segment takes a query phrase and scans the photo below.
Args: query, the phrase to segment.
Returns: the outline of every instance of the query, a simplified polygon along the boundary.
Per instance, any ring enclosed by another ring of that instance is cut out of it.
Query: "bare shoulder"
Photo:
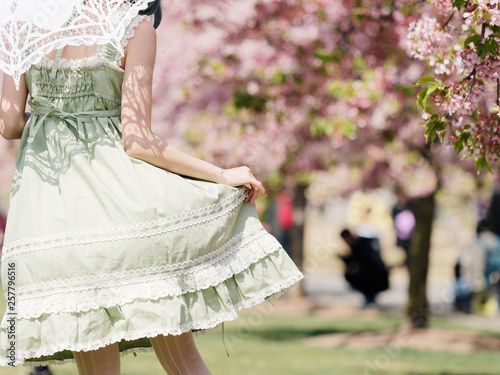
[[[134,35],[128,40],[127,44],[124,49],[125,55],[125,63],[129,55],[142,55],[145,57],[156,51],[157,35],[156,30],[151,22],[146,18],[145,18],[135,27],[134,31]]]
[[[133,38],[137,37],[140,38],[156,38],[156,30],[151,22],[146,18],[143,19],[143,20],[139,22],[135,29],[135,34]]]

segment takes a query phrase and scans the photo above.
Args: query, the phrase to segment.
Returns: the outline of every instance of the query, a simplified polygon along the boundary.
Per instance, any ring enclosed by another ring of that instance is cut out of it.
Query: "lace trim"
[[[73,68],[99,66],[109,66],[123,73],[125,70],[120,67],[119,63],[122,59],[121,52],[115,49],[111,58],[106,56],[106,52],[110,45],[99,44],[97,50],[96,55],[78,59],[70,59],[60,58],[58,68],[68,69]],[[132,38],[135,34],[135,29],[143,19],[149,19],[149,16],[145,15],[137,15],[128,26],[123,37],[120,42],[122,49],[126,47],[128,40]],[[53,68],[55,61],[43,55],[42,59],[34,66],[41,66],[49,68]]]
[[[193,332],[194,336],[205,334],[210,331],[217,328],[224,322],[234,320],[238,318],[237,312],[243,309],[249,308],[259,304],[279,293],[283,295],[284,291],[292,286],[302,279],[304,279],[304,275],[300,273],[292,277],[281,281],[267,288],[262,290],[254,297],[248,300],[233,305],[233,311],[229,313],[220,314],[210,319],[202,321],[192,321],[175,328],[167,328],[151,330],[145,330],[130,332],[120,332],[93,343],[67,345],[63,344],[50,346],[42,349],[29,350],[17,352],[15,366],[57,365],[68,363],[75,363],[74,358],[62,360],[52,360],[26,363],[24,359],[52,355],[63,350],[80,351],[84,351],[95,350],[122,340],[130,341],[146,337],[155,337],[160,334],[167,335],[167,334],[178,335],[191,330],[196,329],[201,331]],[[133,348],[125,350],[119,354],[123,357],[133,352],[148,352],[152,350],[151,346],[150,348]],[[0,357],[0,366],[7,366],[8,359],[4,357]]]
[[[135,34],[135,30],[136,28],[140,23],[143,19],[148,19],[151,23],[151,19],[149,16],[143,15],[139,15],[133,19],[125,33],[124,36],[121,41],[121,48],[125,48],[128,42],[128,40],[132,38]]]
[[[135,30],[136,28],[143,19],[147,19],[151,21],[152,20],[148,17],[150,16],[142,15],[138,15],[133,19],[120,42],[122,50],[125,48],[128,43],[129,39],[133,38],[135,35]],[[121,53],[120,51],[116,51],[116,53],[113,59],[112,59],[117,65],[118,67],[118,62],[120,62],[122,58]]]
[[[119,65],[114,62],[111,62],[99,56],[91,56],[86,58],[78,59],[67,59],[61,58],[59,63],[58,68],[67,69],[84,67],[103,66],[108,66],[112,68],[121,72],[125,72]],[[54,60],[48,58],[44,56],[40,62],[32,65],[40,67],[52,68],[54,64]]]
[[[248,246],[249,243],[269,234],[260,223],[246,232],[240,233],[230,239],[217,250],[202,256],[196,259],[168,265],[140,269],[123,271],[107,274],[52,281],[17,288],[18,295],[22,297],[25,295],[34,294],[38,297],[42,294],[46,296],[51,294],[55,294],[96,289],[96,285],[101,288],[117,287],[130,284],[136,284],[141,279],[148,278],[143,282],[149,282],[151,276],[159,276],[159,278],[180,276],[200,271],[204,268],[213,267],[213,263],[218,263],[228,256],[233,254],[239,248]],[[280,245],[273,237],[271,242],[275,245]],[[183,290],[180,294],[196,290]],[[206,288],[199,287],[198,290]],[[169,272],[169,276],[164,274]]]
[[[21,74],[25,73],[32,65],[38,62],[51,51],[69,45],[91,45],[97,43],[111,43],[116,49],[121,49],[121,42],[124,34],[128,32],[129,25],[134,18],[138,16],[138,12],[148,7],[150,0],[137,0],[133,2],[118,0],[108,0],[105,5],[102,0],[87,0],[87,4],[71,4],[66,1],[63,7],[74,6],[80,11],[70,17],[65,25],[47,32],[46,26],[36,23],[34,19],[28,20],[12,19],[5,38],[0,38],[0,69],[13,76],[16,86],[20,84]],[[72,35],[66,36],[64,32],[72,29]],[[14,39],[16,43],[16,48],[12,48],[11,44]],[[94,15],[90,18],[87,12]]]
[[[154,300],[170,296],[180,296],[187,293],[199,291],[218,285],[236,274],[243,272],[252,264],[278,251],[281,247],[280,243],[259,223],[247,233],[234,236],[213,254],[209,254],[194,261],[194,265],[187,270],[181,268],[176,271],[169,270],[170,266],[150,268],[104,275],[45,283],[17,289],[17,320],[36,318],[44,314],[65,312],[69,313],[80,312],[130,303],[136,300]]]
[[[180,229],[205,222],[210,221],[227,214],[237,207],[245,198],[248,194],[249,190],[246,188],[241,188],[232,195],[210,206],[176,215],[148,222],[138,223],[104,228],[100,228],[60,233],[48,236],[28,238],[15,241],[11,243],[4,244],[2,258],[6,260],[22,254],[65,246],[84,245],[94,243],[112,241],[126,240],[153,236]]]

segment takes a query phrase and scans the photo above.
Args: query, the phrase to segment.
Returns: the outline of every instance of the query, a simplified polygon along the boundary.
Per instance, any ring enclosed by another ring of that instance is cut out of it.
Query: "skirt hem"
[[[175,330],[170,329],[164,330],[159,329],[154,331],[145,332],[143,331],[127,332],[125,331],[113,337],[107,338],[98,342],[89,343],[75,347],[67,348],[49,349],[37,354],[43,356],[52,355],[62,350],[81,351],[95,350],[122,340],[135,340],[146,337],[154,337],[160,334],[169,334],[178,335],[196,328],[197,331],[192,332],[194,336],[205,334],[218,328],[223,322],[238,319],[237,311],[255,306],[263,302],[277,299],[283,295],[286,290],[305,277],[300,271],[299,273],[287,279],[281,281],[263,290],[256,296],[250,299],[233,305],[233,311],[215,317],[207,321],[201,322],[189,322],[179,327]],[[54,359],[41,361],[21,360],[16,359],[13,367],[22,366],[32,366],[63,365],[67,363],[75,363],[75,358],[67,358],[58,360]],[[148,352],[152,350],[152,347],[137,347],[126,349],[120,352],[121,357],[134,352]],[[5,357],[0,357],[0,366],[9,366],[10,361]]]

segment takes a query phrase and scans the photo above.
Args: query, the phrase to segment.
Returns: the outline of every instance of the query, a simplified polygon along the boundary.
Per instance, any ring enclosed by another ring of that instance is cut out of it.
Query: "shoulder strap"
[[[50,76],[52,80],[55,78],[55,75],[60,62],[61,56],[64,49],[64,47],[58,49],[56,55],[55,60],[54,58],[54,63],[51,69],[51,73]],[[69,34],[70,30],[66,30],[64,34],[64,36],[67,36]]]
[[[59,65],[62,53],[64,49],[64,47],[62,48],[57,50],[57,53],[52,66],[51,73],[51,79],[55,79],[54,78],[57,68]]]

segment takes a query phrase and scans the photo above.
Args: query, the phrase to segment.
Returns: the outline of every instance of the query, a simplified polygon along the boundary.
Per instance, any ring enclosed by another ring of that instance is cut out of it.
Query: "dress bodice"
[[[60,50],[55,60],[45,58],[38,64],[33,64],[25,74],[26,82],[30,98],[28,102],[32,106],[34,98],[46,98],[63,111],[68,112],[90,111],[120,107],[123,76],[123,70],[119,67],[110,46],[106,45],[99,48],[97,56],[75,60],[60,59]]]
[[[32,115],[26,124],[23,133],[23,140],[30,144],[39,142],[43,142],[44,137],[56,136],[53,147],[57,148],[64,134],[76,136],[81,152],[90,152],[84,144],[91,144],[98,140],[102,142],[107,138],[102,135],[110,129],[108,125],[112,124],[115,134],[121,134],[121,96],[124,71],[118,63],[123,57],[111,43],[97,45],[97,53],[93,56],[75,60],[66,60],[61,58],[64,48],[58,49],[54,60],[44,57],[38,64],[32,64],[25,74],[27,89],[30,95],[28,102]],[[121,42],[123,49],[129,38],[134,35],[134,28],[147,16],[137,15],[129,25]]]
[[[25,74],[27,88],[30,95],[28,102],[32,115],[25,127],[26,138],[28,143],[34,142],[41,129],[50,127],[51,122],[47,122],[47,118],[54,117],[64,122],[67,126],[75,131],[79,140],[85,143],[92,143],[101,138],[102,131],[100,127],[104,118],[116,118],[111,122],[115,125],[121,122],[121,97],[123,77],[123,70],[117,64],[116,49],[108,45],[98,47],[98,53],[95,57],[76,60],[65,60],[61,67],[61,56],[64,49],[59,49],[54,60],[45,58],[41,63],[32,65]]]
[[[88,111],[115,108],[121,106],[121,97],[123,73],[108,64],[94,64],[96,65],[65,67],[58,67],[56,74],[51,76],[51,67],[43,65],[32,65],[25,75],[27,85],[30,98],[28,102],[31,106],[35,98],[42,97],[48,99],[57,107],[66,112]]]
[[[110,43],[98,45],[97,52],[94,56],[74,60],[61,58],[63,49],[58,50],[55,60],[44,57],[39,63],[31,65],[25,75],[27,87],[30,97],[28,104],[32,105],[37,98],[49,100],[53,105],[65,113],[85,112],[117,109],[121,104],[121,96],[124,70],[118,65],[122,58],[121,53]],[[121,41],[122,48],[125,48],[128,41],[134,34],[135,27],[144,19],[151,19],[146,15],[137,15],[128,26]]]

